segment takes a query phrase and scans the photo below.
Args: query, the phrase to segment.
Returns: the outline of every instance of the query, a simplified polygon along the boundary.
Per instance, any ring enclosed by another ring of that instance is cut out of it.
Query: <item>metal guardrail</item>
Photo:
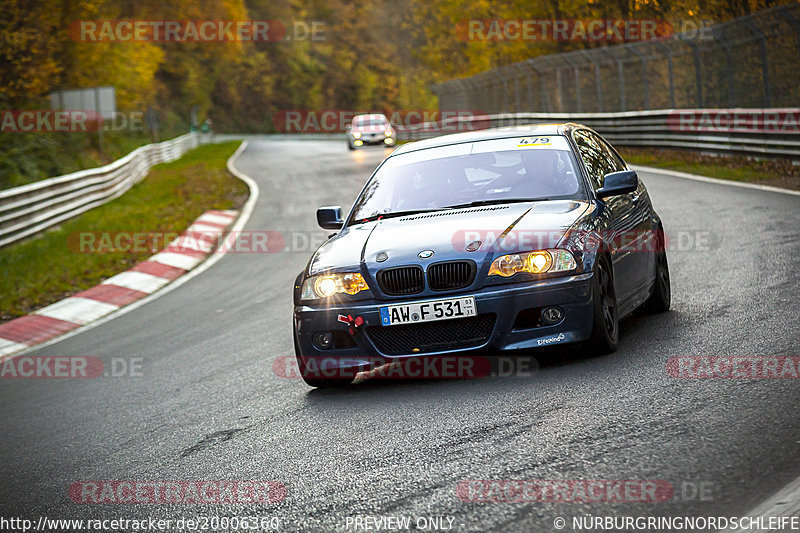
[[[0,191],[0,248],[35,234],[114,199],[120,196],[145,177],[153,165],[177,159],[188,150],[208,141],[207,134],[190,133],[171,140],[142,146],[120,159],[102,167],[94,168],[43,180],[22,186]]]
[[[706,153],[762,157],[785,158],[800,161],[800,124],[795,123],[794,127],[766,129],[728,127],[736,124],[732,117],[739,116],[766,117],[800,117],[800,108],[760,109],[655,110],[609,113],[511,113],[476,116],[461,116],[439,123],[427,123],[397,129],[400,140],[420,140],[450,133],[477,130],[496,127],[544,123],[577,122],[594,129],[616,145],[631,146],[689,149]],[[681,117],[688,113],[698,116],[723,117],[727,113],[731,120],[722,120],[719,126],[685,128],[681,122]]]

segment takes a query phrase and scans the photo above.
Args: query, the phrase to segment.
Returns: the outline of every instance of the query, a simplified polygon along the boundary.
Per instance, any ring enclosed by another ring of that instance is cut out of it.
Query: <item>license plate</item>
[[[403,324],[426,322],[458,318],[474,316],[477,314],[474,296],[463,297],[386,306],[380,308],[382,326],[389,326]]]

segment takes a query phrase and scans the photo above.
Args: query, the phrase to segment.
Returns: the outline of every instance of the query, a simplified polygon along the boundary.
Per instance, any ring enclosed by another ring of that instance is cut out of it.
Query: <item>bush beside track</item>
[[[91,287],[108,277],[127,269],[152,255],[150,250],[115,253],[79,253],[68,245],[69,237],[79,232],[148,232],[181,233],[196,218],[209,209],[239,209],[248,195],[246,185],[227,172],[226,162],[239,145],[237,141],[198,147],[174,162],[154,166],[144,180],[121,197],[64,223],[32,239],[15,244],[0,250],[0,270],[3,274],[0,284],[0,322],[12,319]]]

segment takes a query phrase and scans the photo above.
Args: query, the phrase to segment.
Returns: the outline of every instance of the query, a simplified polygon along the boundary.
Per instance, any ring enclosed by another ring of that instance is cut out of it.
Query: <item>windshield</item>
[[[357,223],[391,213],[425,211],[480,204],[501,203],[511,201],[542,199],[581,199],[585,197],[577,175],[571,150],[543,148],[517,148],[515,139],[513,150],[488,151],[496,146],[497,140],[427,149],[391,157],[379,168],[356,201],[349,224]]]
[[[353,124],[355,127],[372,126],[380,126],[387,125],[388,121],[383,117],[357,117],[353,120]]]

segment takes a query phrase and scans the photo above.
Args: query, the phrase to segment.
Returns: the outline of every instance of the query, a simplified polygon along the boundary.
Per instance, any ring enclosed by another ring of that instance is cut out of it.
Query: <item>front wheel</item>
[[[671,302],[671,289],[669,269],[666,252],[662,250],[656,254],[656,270],[654,287],[651,295],[641,307],[645,313],[654,314],[662,313],[669,310]]]
[[[616,351],[619,331],[618,310],[614,287],[613,271],[610,262],[606,256],[599,256],[595,267],[592,290],[593,310],[593,328],[589,343],[592,350],[599,355],[607,354]]]

